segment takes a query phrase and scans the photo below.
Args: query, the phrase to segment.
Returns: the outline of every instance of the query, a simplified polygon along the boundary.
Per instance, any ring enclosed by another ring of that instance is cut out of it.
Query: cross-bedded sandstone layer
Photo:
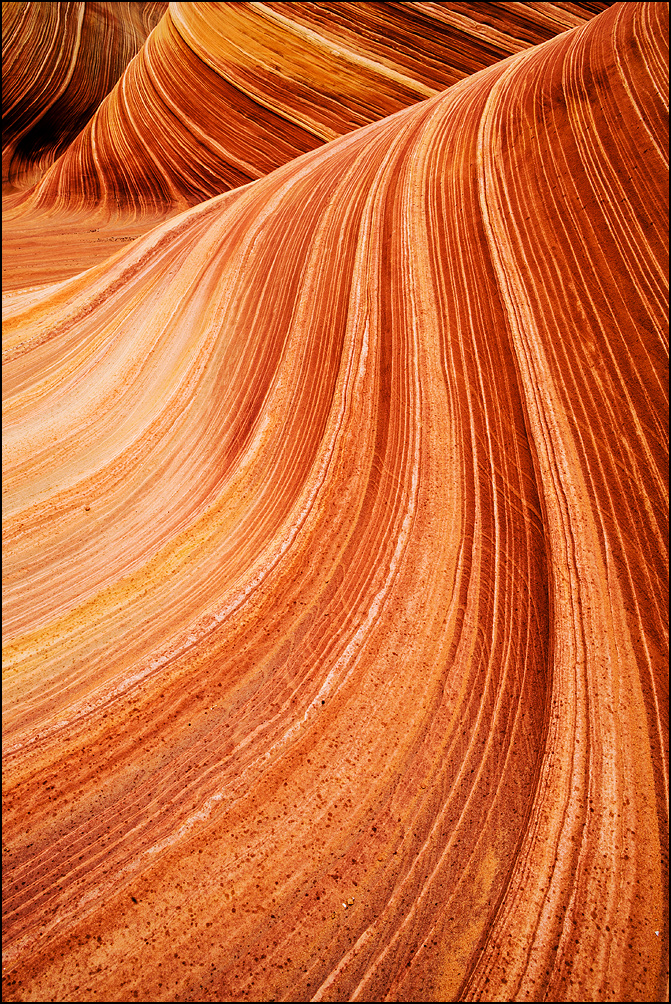
[[[170,219],[95,268],[49,288],[8,293],[5,304],[5,828],[5,997],[9,1000],[663,1000],[668,990],[666,591],[666,4],[623,2],[582,26],[494,64],[438,93]]]
[[[582,23],[609,5],[604,3],[557,4],[369,3],[291,3],[174,3],[92,117],[85,115],[111,86],[103,74],[94,75],[95,86],[84,76],[90,67],[82,58],[109,52],[109,67],[125,67],[130,49],[116,45],[124,4],[9,4],[17,10],[6,36],[8,67],[6,150],[3,160],[17,185],[20,165],[36,185],[24,184],[5,205],[3,280],[6,289],[64,279],[107,258],[119,244],[149,230],[167,216],[259,177],[336,137],[435,94],[469,74]],[[48,167],[54,157],[37,159],[36,141],[54,122],[69,144],[42,178],[38,166]],[[132,4],[135,21],[155,19],[165,4]],[[38,108],[41,116],[16,148],[15,127],[33,119]],[[55,98],[76,53],[75,77],[61,98]],[[31,153],[31,175],[19,155],[24,148]],[[78,103],[66,130],[62,119],[76,99]],[[51,59],[45,58],[42,39],[47,36]],[[116,34],[109,29],[109,17],[115,16]],[[29,62],[22,56],[27,48],[34,56]]]
[[[30,205],[53,207],[58,201],[90,210],[108,202],[142,214],[175,205],[183,208],[259,177],[318,145],[432,95],[473,72],[589,19],[607,4],[531,4],[487,5],[415,3],[319,4],[295,3],[174,3],[91,120],[31,196]]]
[[[79,134],[165,12],[169,4],[157,2],[72,2],[56,3],[34,2],[3,3],[3,187],[29,188]]]

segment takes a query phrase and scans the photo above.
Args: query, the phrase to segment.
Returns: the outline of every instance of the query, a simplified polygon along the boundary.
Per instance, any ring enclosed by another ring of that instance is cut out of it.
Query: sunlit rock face
[[[526,46],[478,72],[165,221],[91,270],[50,286],[8,292],[4,307],[4,694],[5,1000],[655,1001],[667,998],[668,893],[666,275],[668,6],[661,3],[620,3],[539,45]],[[225,5],[182,5],[164,19],[133,65],[138,67],[179,8],[215,35]],[[328,8],[294,3],[306,25]]]
[[[262,4],[234,3],[174,3],[105,102],[30,199],[30,206],[51,207],[67,198],[69,208],[122,207],[141,214],[176,205],[183,208],[257,178],[327,141],[437,93],[465,76],[589,19],[607,4],[548,5],[514,4],[499,12],[493,5],[366,3],[319,4],[294,2]]]
[[[68,158],[68,150],[149,36],[169,6],[159,2],[3,3],[3,289],[13,289],[69,277],[109,256],[116,248],[150,229],[158,219],[110,219],[111,213],[100,205],[81,206],[60,180],[36,212],[26,196],[60,154]],[[91,149],[83,172],[91,172],[97,153]]]

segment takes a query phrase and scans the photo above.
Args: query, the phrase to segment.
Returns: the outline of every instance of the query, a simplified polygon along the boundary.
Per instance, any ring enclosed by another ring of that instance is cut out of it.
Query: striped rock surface
[[[668,6],[621,2],[583,25],[508,57],[428,99],[348,134],[168,220],[90,271],[47,287],[9,292],[5,299],[4,714],[5,1000],[473,1000],[658,1001],[668,995],[667,489],[665,255]]]
[[[56,3],[34,2],[3,2],[3,119],[3,185],[21,188],[29,187],[82,130],[167,9],[168,3],[152,2],[70,2]]]
[[[5,289],[64,279],[107,258],[119,245],[149,230],[167,216],[257,178],[336,137],[435,94],[465,76],[586,21],[609,5],[605,3],[554,4],[374,3],[174,3],[108,97],[87,122],[78,114],[71,144],[34,188],[23,184],[5,204],[3,278]],[[26,64],[22,54],[33,42],[27,31],[46,33],[37,10],[6,36],[6,48],[20,57],[9,65],[10,92],[21,110],[53,94],[44,80],[51,66],[40,45],[32,62]],[[103,18],[88,13],[97,4],[48,4],[54,40],[58,29],[67,31],[59,66],[74,43],[76,19],[88,18],[90,40],[107,47],[109,31]],[[55,103],[49,115],[59,121],[74,87],[71,82],[66,97]],[[145,6],[153,18],[165,4],[131,4],[136,21]],[[34,129],[22,143],[34,142]]]
[[[92,210],[102,202],[144,213],[176,205],[186,207],[257,178],[325,142],[439,92],[466,75],[587,20],[607,4],[503,4],[500,12],[489,5],[414,3],[320,4],[286,3],[174,3],[88,125],[30,197],[30,205],[52,207],[59,202]],[[483,12],[463,13],[468,7],[485,8]]]

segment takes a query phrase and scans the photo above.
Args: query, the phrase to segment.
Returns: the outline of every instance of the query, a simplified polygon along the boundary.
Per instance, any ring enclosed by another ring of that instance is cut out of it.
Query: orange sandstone
[[[132,240],[175,212],[258,178],[325,142],[428,97],[473,72],[584,22],[609,5],[603,3],[474,5],[457,3],[348,3],[318,4],[288,3],[173,3],[114,87],[87,120],[86,112],[107,87],[100,72],[85,78],[88,62],[80,56],[110,49],[114,68],[127,59],[127,49],[112,44],[108,20],[125,13],[137,38],[140,14],[153,23],[165,4],[8,4],[21,12],[16,29],[8,34],[8,68],[11,96],[6,136],[11,160],[16,115],[39,107],[42,117],[21,141],[33,155],[20,182],[15,152],[10,175],[20,187],[5,204],[3,278],[5,290],[64,279],[109,257],[121,243]],[[63,114],[78,101],[65,134],[70,141],[53,165],[53,149],[35,164],[34,146],[44,122],[64,130]],[[58,89],[74,58],[75,74],[62,97]],[[48,34],[50,61],[32,40]],[[34,52],[32,61],[25,62],[25,50]]]
[[[560,1000],[663,1000],[668,992],[667,694],[665,409],[666,3],[619,3],[581,25],[490,65],[435,94],[291,160],[265,176],[211,198],[164,222],[92,269],[45,288],[9,291],[4,309],[5,1000]],[[306,3],[303,22],[325,10]]]

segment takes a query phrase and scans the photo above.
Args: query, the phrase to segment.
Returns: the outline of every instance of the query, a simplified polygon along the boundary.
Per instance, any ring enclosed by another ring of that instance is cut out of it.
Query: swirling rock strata
[[[330,5],[294,3],[173,3],[108,98],[29,198],[30,207],[60,206],[66,196],[69,209],[121,208],[141,214],[175,206],[185,208],[257,178],[327,141],[428,97],[473,72],[589,19],[607,4],[509,4],[500,13],[470,11],[471,4],[334,3]]]
[[[34,3],[13,2],[3,4],[3,185],[27,188],[42,174],[79,134],[142,45],[167,8],[167,3],[90,2]]]
[[[86,123],[80,108],[65,132],[62,117],[82,90],[82,58],[76,62],[77,80],[20,143],[32,150],[35,131],[44,134],[44,122],[58,122],[59,135],[76,136],[40,182],[4,201],[3,286],[11,289],[63,280],[109,257],[119,244],[137,237],[176,212],[259,177],[328,140],[433,95],[464,76],[589,19],[608,4],[511,4],[497,8],[465,4],[293,4],[175,3],[110,94]],[[33,57],[40,70],[20,59],[33,40],[51,32],[52,51],[58,54],[58,30],[72,49],[75,43],[74,23],[78,17],[92,38],[100,39],[103,20],[88,11],[106,5],[48,4],[52,20],[40,25],[41,6],[6,31],[8,59],[8,158],[14,149],[13,123],[19,113],[35,116],[34,103],[54,100],[56,75],[40,46]],[[134,17],[157,15],[164,4],[132,4]],[[57,64],[63,74],[71,62],[65,42]],[[104,87],[102,76],[95,79],[96,94]],[[83,38],[77,51],[89,52]],[[125,5],[115,4],[119,20]]]
[[[45,289],[10,293],[5,304],[5,998],[9,1000],[662,1000],[667,988],[666,479],[665,298],[667,5],[622,3],[583,26],[489,67],[431,98],[314,150],[264,177],[176,216],[89,272]]]

